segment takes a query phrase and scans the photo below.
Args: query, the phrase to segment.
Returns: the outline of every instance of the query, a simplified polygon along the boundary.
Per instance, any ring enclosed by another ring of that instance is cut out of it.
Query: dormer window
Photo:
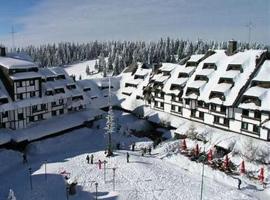
[[[178,76],[178,78],[188,78],[190,76],[186,73],[182,73],[180,72]]]
[[[234,82],[232,78],[225,78],[221,77],[219,80],[218,84],[219,82],[219,84],[224,83],[232,84],[233,86]]]
[[[241,72],[242,74],[243,70],[243,69],[241,65],[239,64],[229,64],[226,71],[232,70],[236,70]]]
[[[258,106],[261,106],[261,101],[258,97],[248,96],[244,96],[242,100],[242,103],[253,103]]]
[[[197,88],[188,88],[186,94],[188,96],[192,94],[194,94],[198,96],[200,95],[199,89]]]
[[[259,87],[266,88],[270,88],[270,82],[266,81],[252,81],[251,87],[258,86]]]
[[[217,68],[215,64],[213,63],[204,63],[203,68],[204,69],[212,69],[216,70]]]
[[[189,61],[186,63],[186,67],[192,66],[196,67],[197,65],[197,63],[195,62]]]
[[[219,98],[220,100],[225,101],[225,96],[222,92],[212,91],[210,94],[209,99],[215,98]]]
[[[199,80],[208,82],[209,80],[207,76],[201,75],[196,75],[195,80]]]

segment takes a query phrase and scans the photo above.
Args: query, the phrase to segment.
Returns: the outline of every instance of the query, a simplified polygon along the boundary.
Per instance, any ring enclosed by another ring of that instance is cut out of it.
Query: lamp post
[[[45,160],[45,179],[47,182],[47,160]]]
[[[115,191],[115,174],[116,168],[114,166],[113,171],[113,191]]]
[[[96,181],[95,185],[96,189],[96,200],[97,200],[98,194],[98,183]]]
[[[30,185],[31,191],[33,189],[32,180],[32,170],[30,166],[29,171],[29,177]]]
[[[104,165],[104,182],[106,182],[106,165],[107,161],[105,159],[103,163]]]
[[[204,162],[206,157],[205,156],[205,145],[206,141],[204,141],[204,148],[203,152],[204,152],[202,156],[203,157],[202,162],[203,167],[202,165],[202,170],[201,185],[200,200],[204,199],[203,198],[203,191],[204,177]]]

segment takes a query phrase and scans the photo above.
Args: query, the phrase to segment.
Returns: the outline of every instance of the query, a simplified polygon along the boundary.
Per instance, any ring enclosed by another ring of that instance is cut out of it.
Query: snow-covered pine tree
[[[16,200],[16,198],[13,190],[11,189],[10,188],[9,193],[7,200]]]

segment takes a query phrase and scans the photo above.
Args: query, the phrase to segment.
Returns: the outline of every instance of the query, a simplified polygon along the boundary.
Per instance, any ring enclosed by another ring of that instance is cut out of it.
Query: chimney
[[[1,46],[0,47],[0,56],[5,57],[6,55],[6,51],[5,47]]]
[[[234,54],[235,52],[236,54],[237,46],[237,41],[233,40],[230,40],[228,43],[227,55],[230,56]]]

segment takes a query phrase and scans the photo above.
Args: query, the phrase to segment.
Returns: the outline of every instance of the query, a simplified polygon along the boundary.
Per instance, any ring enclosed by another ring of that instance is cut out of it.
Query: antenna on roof
[[[14,51],[15,47],[15,34],[18,32],[15,32],[14,27],[12,24],[11,32],[10,32],[12,36],[12,48]]]
[[[254,26],[252,22],[250,20],[249,23],[246,25],[244,26],[248,28],[248,43],[250,46],[251,38],[251,31]]]

